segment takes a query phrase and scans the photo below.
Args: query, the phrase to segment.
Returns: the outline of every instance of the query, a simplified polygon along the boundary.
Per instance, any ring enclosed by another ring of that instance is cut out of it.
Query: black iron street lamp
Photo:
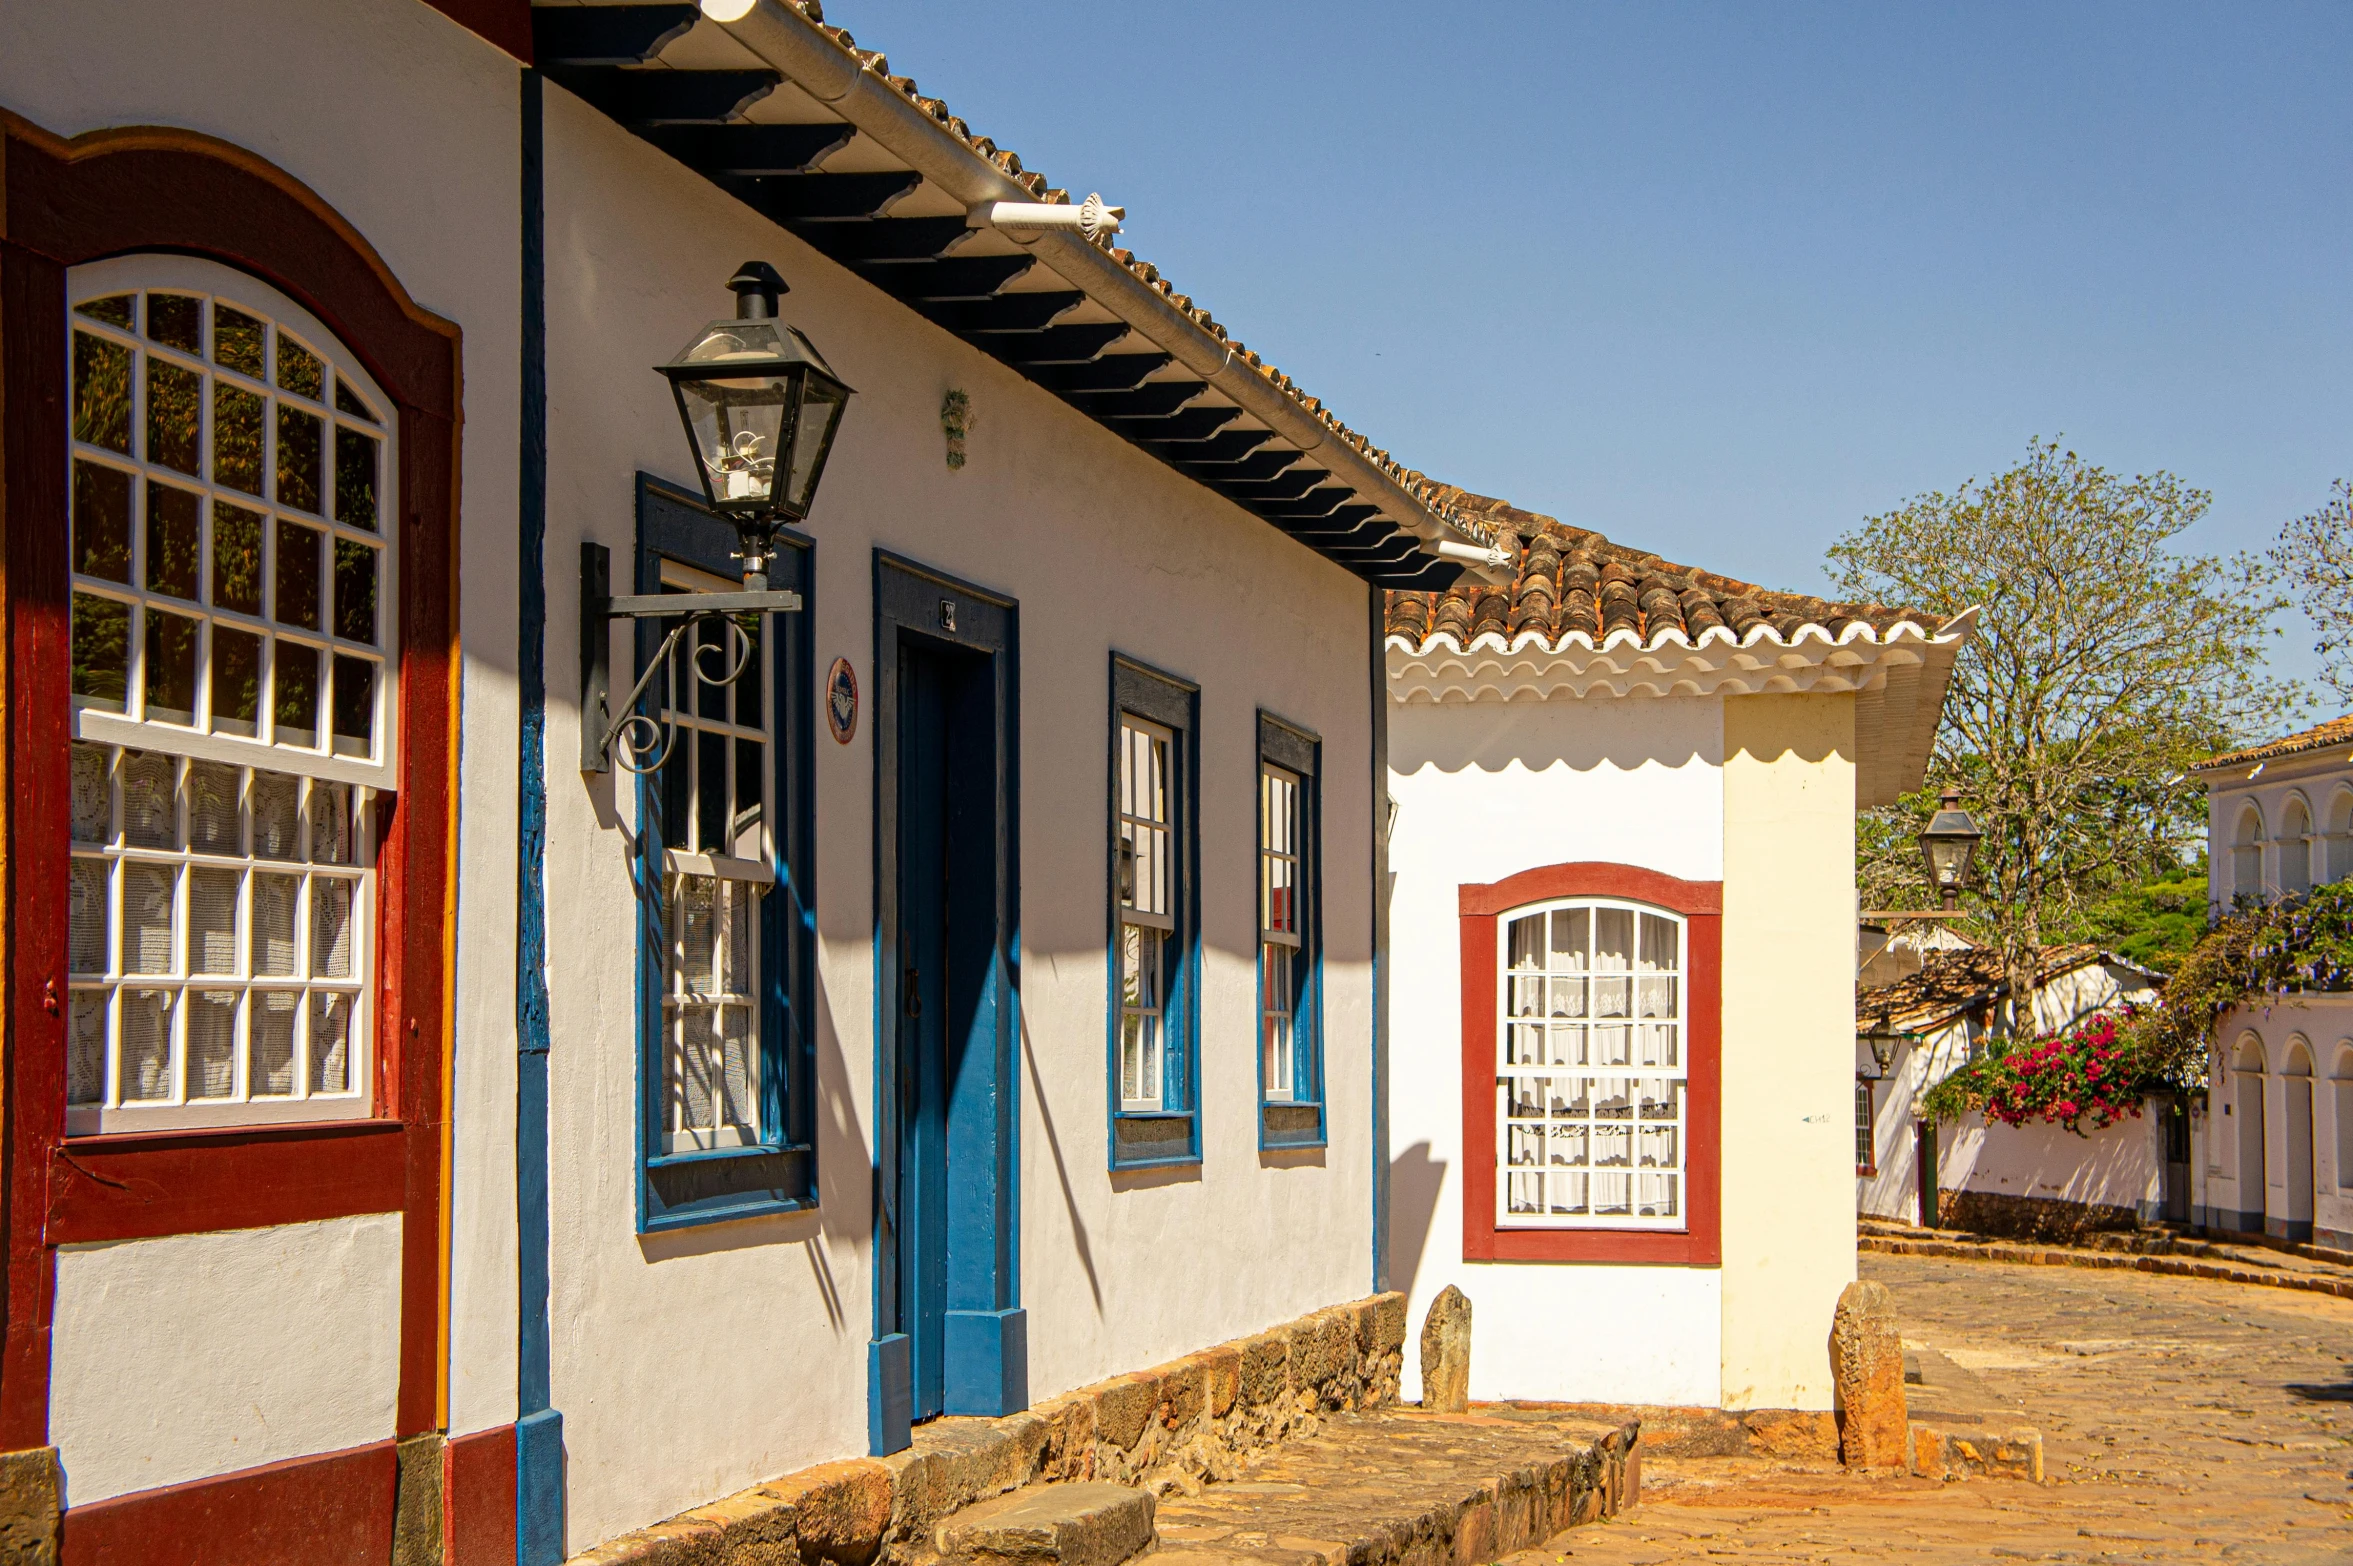
[[[581,770],[605,773],[616,759],[630,773],[652,772],[667,758],[676,728],[635,710],[657,677],[686,649],[686,682],[720,687],[732,685],[751,664],[754,644],[737,617],[801,610],[799,593],[769,590],[768,577],[779,528],[807,517],[851,391],[802,333],[777,319],[779,300],[788,287],[772,266],[756,261],[740,266],[727,285],[737,294],[737,315],[708,322],[673,361],[654,367],[670,381],[709,508],[738,530],[742,592],[612,596],[608,548],[598,543],[582,544],[581,703]],[[609,624],[614,619],[675,621],[615,716],[609,706]],[[718,643],[699,637],[698,626],[717,625]]]
[[[777,319],[779,300],[788,287],[772,266],[755,260],[739,268],[727,285],[737,294],[737,314],[709,322],[673,360],[656,367],[671,383],[710,508],[734,522],[742,537],[745,586],[763,589],[776,527],[806,519],[851,392],[802,333]]]
[[[1943,790],[1939,808],[1926,829],[1917,837],[1933,884],[1948,912],[1956,907],[1962,887],[1967,884],[1977,846],[1983,834],[1971,816],[1961,806],[1959,788],[1949,786]]]

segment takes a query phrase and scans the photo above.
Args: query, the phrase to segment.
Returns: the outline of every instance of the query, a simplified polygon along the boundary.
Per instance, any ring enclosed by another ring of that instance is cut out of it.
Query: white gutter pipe
[[[1125,215],[1125,208],[1105,206],[1099,194],[1091,193],[1081,205],[1002,201],[978,203],[967,212],[970,226],[999,228],[1018,238],[1012,231],[1076,231],[1092,243],[1119,232]]]
[[[1234,358],[1233,351],[1076,229],[1029,231],[1013,226],[999,229],[1152,344],[1319,465],[1437,553],[1460,534],[1399,481],[1345,442],[1268,378]],[[800,11],[777,0],[702,0],[703,13],[754,54],[970,211],[999,203],[1031,207],[1030,192],[840,48]]]

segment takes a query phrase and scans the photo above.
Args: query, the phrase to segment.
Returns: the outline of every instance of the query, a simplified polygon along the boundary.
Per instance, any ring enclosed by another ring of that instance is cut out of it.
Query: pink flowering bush
[[[2066,1033],[2023,1044],[1994,1040],[1985,1054],[1937,1084],[1926,1096],[1926,1107],[1940,1121],[1971,1111],[1982,1111],[1988,1119],[2015,1127],[2034,1120],[2058,1124],[2079,1135],[2109,1127],[2127,1116],[2140,1117],[2144,1095],[2163,1086],[2159,1073],[2151,1071],[2129,1029],[2133,1014],[2129,1008],[2122,1015],[2099,1013]]]

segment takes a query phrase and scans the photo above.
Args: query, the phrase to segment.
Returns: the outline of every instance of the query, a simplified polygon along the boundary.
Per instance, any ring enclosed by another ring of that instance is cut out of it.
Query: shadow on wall
[[[1388,762],[1392,771],[1407,777],[1427,767],[1443,773],[1504,771],[1516,764],[1534,773],[1559,765],[1577,772],[1637,770],[1648,764],[1671,769],[1695,763],[1713,765],[1721,758],[1721,718],[1714,698],[1661,697],[1624,705],[1630,714],[1582,703],[1546,704],[1530,702],[1392,706],[1390,715]]]
[[[1448,1165],[1430,1156],[1430,1144],[1424,1140],[1405,1149],[1390,1165],[1390,1277],[1387,1287],[1411,1297]]]

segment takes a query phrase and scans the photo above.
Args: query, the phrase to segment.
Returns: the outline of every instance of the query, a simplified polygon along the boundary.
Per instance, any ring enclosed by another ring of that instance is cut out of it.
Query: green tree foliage
[[[2174,871],[2115,890],[2087,906],[2077,931],[2082,937],[2147,968],[2169,975],[2176,971],[2207,931],[2209,891],[2205,855]]]
[[[1984,833],[1967,907],[1984,935],[2002,951],[2013,997],[2031,996],[2035,952],[2047,942],[2088,933],[2092,908],[2132,886],[2179,875],[2189,846],[2204,836],[2204,794],[2187,770],[2235,740],[2274,731],[2292,705],[2292,689],[2262,674],[2271,617],[2286,601],[2269,591],[2257,560],[2185,552],[2176,541],[2205,513],[2211,497],[2165,472],[2122,478],[2049,441],[2034,440],[2017,466],[1952,492],[1923,495],[1843,536],[1829,550],[1830,571],[1843,595],[1955,615],[1976,605],[1979,626],[1955,666],[1926,789],[1863,824],[1858,871],[1867,907],[1933,906],[1914,842],[1944,784],[1958,785]]]
[[[2289,581],[2303,610],[2319,631],[2316,649],[2323,659],[2321,678],[2342,700],[2353,704],[2353,485],[2340,478],[2324,506],[2287,524],[2269,557]]]

